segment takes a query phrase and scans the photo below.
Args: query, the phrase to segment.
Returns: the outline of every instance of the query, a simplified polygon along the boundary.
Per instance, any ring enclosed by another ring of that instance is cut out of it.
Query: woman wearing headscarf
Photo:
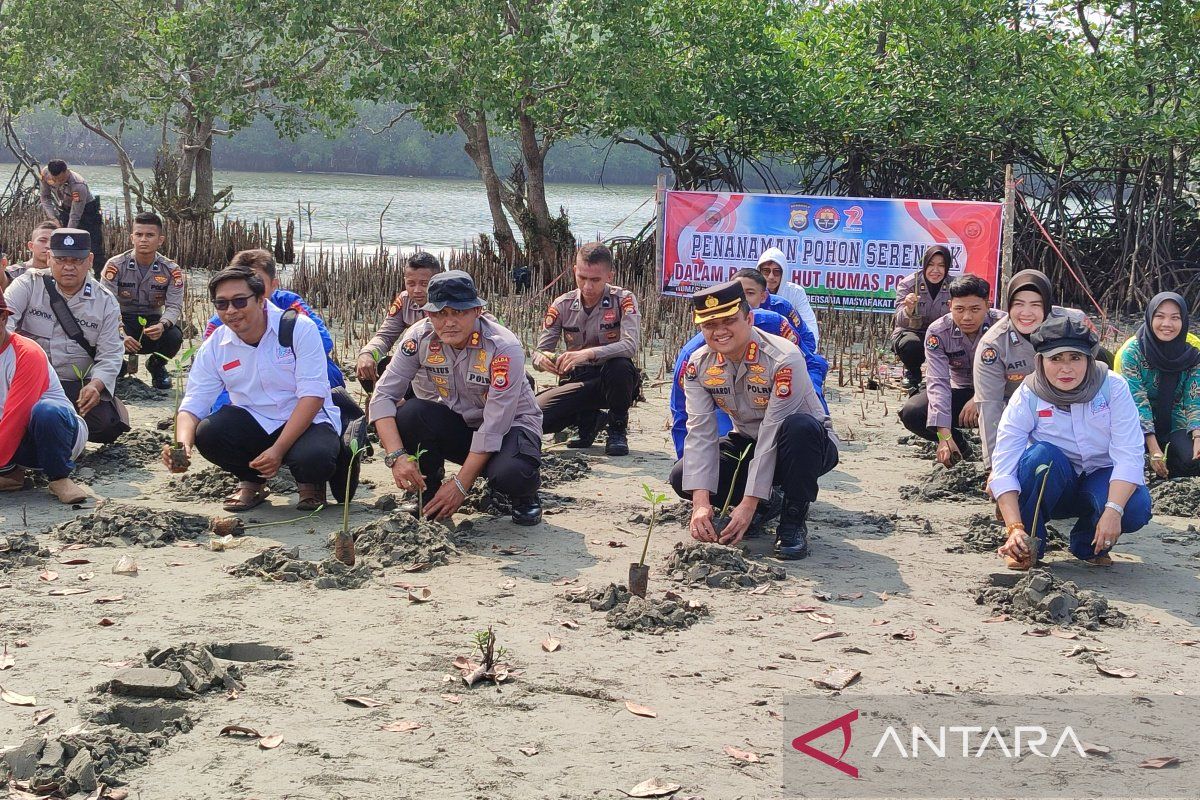
[[[1069,551],[1078,558],[1100,567],[1112,564],[1109,552],[1123,534],[1141,529],[1151,518],[1150,497],[1144,482],[1142,444],[1137,408],[1126,381],[1094,358],[1098,337],[1087,324],[1067,316],[1049,317],[1030,337],[1036,354],[1035,369],[1015,392],[1000,420],[988,489],[996,500],[1009,538],[999,551],[1011,569],[1028,569],[1035,561],[1029,536],[1035,536],[1038,558],[1044,551],[1048,519],[1078,518],[1070,533]]]
[[[1162,292],[1152,298],[1146,309],[1144,322],[1130,341],[1121,350],[1121,372],[1128,383],[1137,408],[1152,469],[1160,477],[1191,475],[1200,475],[1200,351],[1188,343],[1189,311],[1185,298],[1173,292]]]
[[[983,335],[975,352],[973,367],[974,400],[979,413],[979,427],[985,466],[990,466],[1000,419],[1007,402],[1029,374],[1033,372],[1036,354],[1029,337],[1046,319],[1066,315],[1090,325],[1084,312],[1073,309],[1066,309],[1053,304],[1054,294],[1049,278],[1039,270],[1029,269],[1018,272],[1010,279],[1005,298],[1007,317],[997,322]]]
[[[924,337],[930,324],[949,312],[948,276],[954,259],[948,247],[936,244],[926,250],[922,258],[922,269],[903,278],[896,287],[895,321],[892,339],[893,350],[904,365],[905,375],[903,381],[905,387],[915,391],[921,382],[921,368],[925,360]]]

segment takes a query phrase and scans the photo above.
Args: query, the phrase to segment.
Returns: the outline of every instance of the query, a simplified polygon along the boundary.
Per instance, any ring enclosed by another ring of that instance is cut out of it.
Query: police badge
[[[790,207],[789,228],[799,232],[805,230],[809,224],[809,215],[811,206],[807,203],[792,203]]]

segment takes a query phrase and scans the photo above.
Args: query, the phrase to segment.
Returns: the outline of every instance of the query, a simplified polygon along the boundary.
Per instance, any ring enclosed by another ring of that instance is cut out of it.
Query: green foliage
[[[665,494],[653,491],[647,483],[642,484],[644,499],[650,504],[650,516],[647,533],[642,553],[638,563],[640,566],[644,565],[648,550],[648,546],[651,538],[653,529],[656,519],[658,507],[668,499]]]

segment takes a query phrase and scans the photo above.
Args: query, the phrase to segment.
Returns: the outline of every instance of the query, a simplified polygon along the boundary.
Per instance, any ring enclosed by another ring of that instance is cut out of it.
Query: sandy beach
[[[811,517],[813,556],[799,563],[774,560],[769,535],[746,541],[750,562],[785,571],[729,588],[674,580],[664,564],[687,532],[677,519],[659,523],[650,544],[650,595],[696,621],[684,630],[619,630],[575,595],[623,582],[642,545],[642,482],[669,495],[665,387],[656,387],[632,415],[629,457],[610,459],[592,447],[583,477],[549,487],[546,521],[535,528],[515,528],[504,515],[473,515],[439,552],[446,564],[370,566],[359,589],[318,589],[316,580],[277,581],[227,572],[269,547],[298,548],[300,559],[328,559],[328,536],[341,526],[341,508],[330,507],[314,518],[256,529],[215,551],[209,535],[177,530],[182,539],[154,548],[103,537],[104,546],[69,547],[52,528],[95,509],[62,507],[41,488],[0,497],[0,545],[9,536],[9,553],[0,552],[0,638],[13,665],[0,671],[0,685],[34,705],[0,702],[0,748],[26,746],[33,737],[84,738],[104,720],[139,718],[146,751],[114,774],[133,798],[423,798],[618,798],[648,778],[681,785],[675,798],[764,798],[782,796],[783,706],[788,696],[832,694],[811,680],[834,667],[861,673],[842,693],[1030,693],[1191,694],[1200,673],[1200,591],[1196,518],[1157,515],[1148,527],[1121,539],[1112,569],[1094,569],[1058,549],[1047,556],[1054,577],[1103,594],[1126,619],[1121,627],[1039,624],[976,602],[976,595],[1004,565],[994,553],[972,551],[992,506],[980,497],[955,501],[913,490],[938,468],[919,447],[900,443],[899,390],[879,393],[829,387],[836,428],[843,441],[840,466],[825,477]],[[222,516],[219,500],[178,500],[165,470],[153,459],[85,463],[93,490],[114,504]],[[108,683],[123,670],[179,658],[190,642],[219,660],[203,689],[186,688],[176,700],[118,697]],[[473,639],[491,625],[509,672],[505,681],[464,686],[455,658],[479,658]],[[378,455],[362,468],[368,482],[350,509],[352,529],[386,516],[371,505],[394,489]],[[151,452],[171,403],[166,398],[131,405],[138,440]],[[251,523],[293,519],[295,496],[279,494],[244,517]],[[218,734],[230,724],[252,729],[267,738]],[[34,549],[13,555],[22,531],[37,537]],[[137,561],[135,576],[112,572],[123,556]],[[266,644],[255,660],[229,643]],[[1127,678],[1107,676],[1096,665],[1137,674]],[[632,713],[626,703],[649,708],[654,717]],[[109,735],[118,750],[139,744]]]

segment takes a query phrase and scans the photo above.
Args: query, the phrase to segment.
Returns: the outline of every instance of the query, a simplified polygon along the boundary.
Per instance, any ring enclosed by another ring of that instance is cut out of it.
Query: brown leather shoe
[[[300,483],[296,485],[299,497],[299,501],[296,508],[301,511],[314,511],[323,506],[327,505],[326,490],[325,484],[310,484]]]
[[[26,469],[18,467],[0,476],[0,491],[18,491],[24,488],[24,484],[26,477]]]
[[[68,477],[49,482],[49,490],[61,503],[73,505],[82,503],[89,499],[90,495],[86,491],[76,484]]]

